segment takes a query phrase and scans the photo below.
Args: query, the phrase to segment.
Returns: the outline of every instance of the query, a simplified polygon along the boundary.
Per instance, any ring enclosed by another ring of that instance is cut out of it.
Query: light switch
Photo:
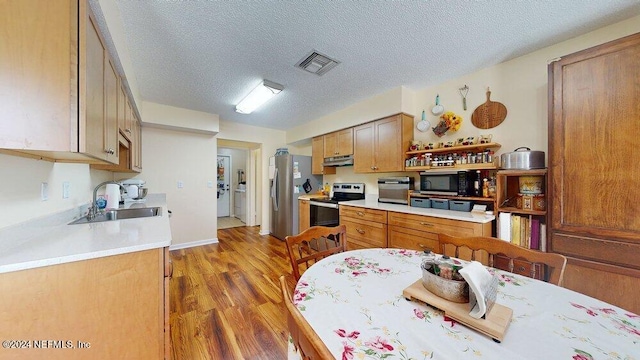
[[[180,189],[184,187],[184,185],[183,181],[177,181],[177,188],[179,188]]]
[[[207,181],[207,187],[209,188],[213,188],[213,181]]]
[[[68,181],[64,181],[66,182],[63,182],[63,199],[65,199],[69,198],[70,194],[70,184]]]
[[[42,182],[41,185],[41,200],[44,201],[48,200],[48,183],[46,182]]]

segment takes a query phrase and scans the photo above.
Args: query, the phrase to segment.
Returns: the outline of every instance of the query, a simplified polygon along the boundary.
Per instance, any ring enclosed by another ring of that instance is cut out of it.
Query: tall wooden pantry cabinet
[[[549,251],[560,253],[569,257],[563,286],[619,306],[640,314],[640,59],[640,33],[565,56],[549,65],[549,231]]]

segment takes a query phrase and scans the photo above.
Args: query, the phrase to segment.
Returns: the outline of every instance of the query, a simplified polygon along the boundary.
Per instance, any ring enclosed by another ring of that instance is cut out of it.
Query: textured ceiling
[[[479,70],[596,29],[640,14],[640,0],[486,0],[372,1],[179,1],[117,0],[137,83],[143,100],[217,114],[224,120],[277,129],[287,129],[342,109],[359,101],[402,85],[412,89],[419,89]],[[234,107],[263,78],[282,84],[285,91],[250,115],[236,114]],[[313,49],[339,60],[339,65],[322,77],[302,71],[293,66]]]

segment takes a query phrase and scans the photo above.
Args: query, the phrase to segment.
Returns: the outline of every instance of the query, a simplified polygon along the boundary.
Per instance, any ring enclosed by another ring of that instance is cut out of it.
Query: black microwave
[[[463,170],[461,171],[454,171],[420,172],[420,193],[425,194],[446,195],[473,196],[473,172]]]

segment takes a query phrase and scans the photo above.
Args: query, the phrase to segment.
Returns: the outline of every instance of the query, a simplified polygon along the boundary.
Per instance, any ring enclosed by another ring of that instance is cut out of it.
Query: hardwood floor
[[[170,283],[170,320],[172,344],[172,356],[173,360],[222,359],[286,359],[288,334],[285,309],[281,299],[278,276],[292,273],[284,242],[272,236],[259,236],[259,227],[238,227],[218,231],[219,243],[170,252],[173,263],[173,277]]]

